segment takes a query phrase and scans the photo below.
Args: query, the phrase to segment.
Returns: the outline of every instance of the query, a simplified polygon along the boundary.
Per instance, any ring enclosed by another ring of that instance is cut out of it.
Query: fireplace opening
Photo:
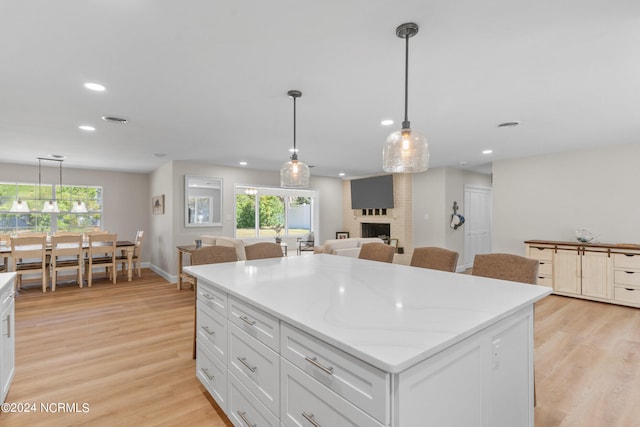
[[[388,243],[390,235],[390,223],[361,223],[361,237],[377,237]]]

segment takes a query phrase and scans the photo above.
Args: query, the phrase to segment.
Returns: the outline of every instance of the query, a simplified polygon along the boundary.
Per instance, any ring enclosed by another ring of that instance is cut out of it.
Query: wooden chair
[[[132,260],[132,264],[131,268],[136,270],[138,277],[141,277],[141,269],[140,260],[142,245],[143,241],[144,231],[140,230],[136,233],[135,241],[135,245]],[[125,251],[121,251],[122,253],[117,257],[118,261],[121,265],[121,270],[124,274],[125,270],[125,266],[128,261]],[[129,266],[127,266],[128,271]]]
[[[475,256],[471,274],[477,276],[506,280],[536,285],[539,266],[539,261],[512,254],[494,253],[496,254],[479,254]],[[537,400],[535,384],[534,378],[534,406],[537,406]]]
[[[105,274],[109,277],[109,272],[113,283],[116,284],[116,279],[117,275],[115,271],[117,266],[116,257],[116,250],[117,234],[97,234],[93,235],[89,235],[88,252],[88,256],[85,260],[85,273],[88,286],[91,287],[93,279],[93,268],[100,267],[106,268]]]
[[[438,270],[445,271],[454,272],[456,271],[459,255],[457,252],[437,247],[420,247],[414,249],[410,263],[411,266]]]
[[[29,230],[21,230],[17,232],[18,237],[28,237],[26,236],[33,237],[46,237],[48,233],[44,232]]]
[[[192,251],[191,252],[191,265],[198,265],[219,263],[228,262],[234,262],[238,260],[237,254],[234,247],[226,246],[205,246]],[[195,312],[194,319],[193,346],[193,359],[196,359],[197,322],[197,278],[194,277],[185,273],[183,276],[183,282],[190,283],[194,289],[194,308]]]
[[[261,259],[270,258],[277,258],[283,256],[282,248],[279,244],[270,242],[260,242],[254,244],[245,246],[246,259],[249,260]]]
[[[47,276],[48,270],[46,250],[46,238],[43,234],[42,236],[27,236],[11,238],[11,248],[12,270],[17,273],[16,284],[17,290],[21,289],[22,283],[22,275],[27,274],[41,273],[42,291],[46,292],[47,282],[48,284]]]
[[[373,243],[366,243],[362,244],[359,254],[358,258],[363,259],[382,262],[391,263],[393,262],[395,252],[395,248],[384,243],[371,242]]]
[[[0,234],[0,246],[2,246],[10,248],[11,242],[10,244],[11,237],[10,239],[10,234]],[[8,256],[1,256],[0,259],[3,261],[0,265],[0,272],[4,272],[8,271]]]
[[[530,284],[536,284],[539,265],[539,261],[512,254],[495,253],[493,254],[479,254],[475,256],[471,274],[477,276],[506,280]]]
[[[56,291],[57,275],[58,271],[77,271],[76,279],[79,287],[83,287],[82,273],[83,261],[83,238],[82,234],[76,233],[77,234],[61,235],[62,236],[54,235],[51,239],[51,252],[50,261],[51,291]]]

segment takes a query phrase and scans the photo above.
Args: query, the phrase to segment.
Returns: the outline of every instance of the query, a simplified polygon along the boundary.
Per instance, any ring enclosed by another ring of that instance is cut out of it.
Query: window
[[[33,184],[0,182],[0,232],[37,231],[52,233],[56,231],[82,231],[102,227],[102,187],[90,186],[53,185],[45,184],[39,185]],[[44,203],[53,198],[57,200],[60,213],[40,213]],[[30,213],[14,213],[10,212],[12,205],[17,199],[27,203]],[[87,213],[72,213],[73,204],[83,201],[88,209]]]
[[[318,198],[316,192],[307,190],[292,190],[258,187],[236,186],[236,238],[296,237],[305,235],[313,230],[314,216],[314,200]]]

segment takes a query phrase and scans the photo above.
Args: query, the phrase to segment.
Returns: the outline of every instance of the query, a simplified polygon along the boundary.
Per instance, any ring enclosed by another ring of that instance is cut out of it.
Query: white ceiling
[[[293,141],[293,102],[285,93],[292,88],[304,92],[297,102],[297,140],[300,159],[313,166],[312,175],[336,176],[340,171],[354,177],[381,172],[381,150],[387,134],[399,127],[403,117],[404,41],[395,35],[395,27],[410,20],[420,25],[420,32],[410,40],[409,113],[412,128],[426,134],[430,144],[431,166],[457,166],[463,161],[472,169],[494,160],[617,143],[637,143],[640,132],[640,0],[340,0],[312,1],[290,0],[252,1],[230,0],[3,0],[0,4],[0,162],[37,164],[36,158],[52,154],[66,155],[64,166],[147,172],[171,160],[191,160],[233,166],[244,160],[252,168],[277,171],[289,156]],[[102,93],[91,92],[82,87],[88,81],[103,83],[108,89]],[[104,114],[129,118],[125,126],[101,121]],[[516,120],[522,124],[514,128],[497,128],[498,123]],[[79,124],[91,124],[98,129],[91,134],[78,129]],[[386,117],[397,123],[387,129],[379,124]],[[492,155],[482,155],[483,149],[493,149]],[[153,153],[166,153],[166,158],[155,158]]]

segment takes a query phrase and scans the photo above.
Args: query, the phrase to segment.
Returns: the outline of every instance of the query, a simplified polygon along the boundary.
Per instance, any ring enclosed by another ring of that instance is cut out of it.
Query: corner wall
[[[542,239],[568,241],[575,241],[575,229],[585,228],[593,232],[599,241],[610,243],[640,243],[640,228],[636,223],[640,213],[640,199],[638,195],[640,144],[627,144],[541,156],[493,162],[493,216],[494,230],[492,243],[494,252],[506,252],[524,255],[524,241],[530,239]]]

